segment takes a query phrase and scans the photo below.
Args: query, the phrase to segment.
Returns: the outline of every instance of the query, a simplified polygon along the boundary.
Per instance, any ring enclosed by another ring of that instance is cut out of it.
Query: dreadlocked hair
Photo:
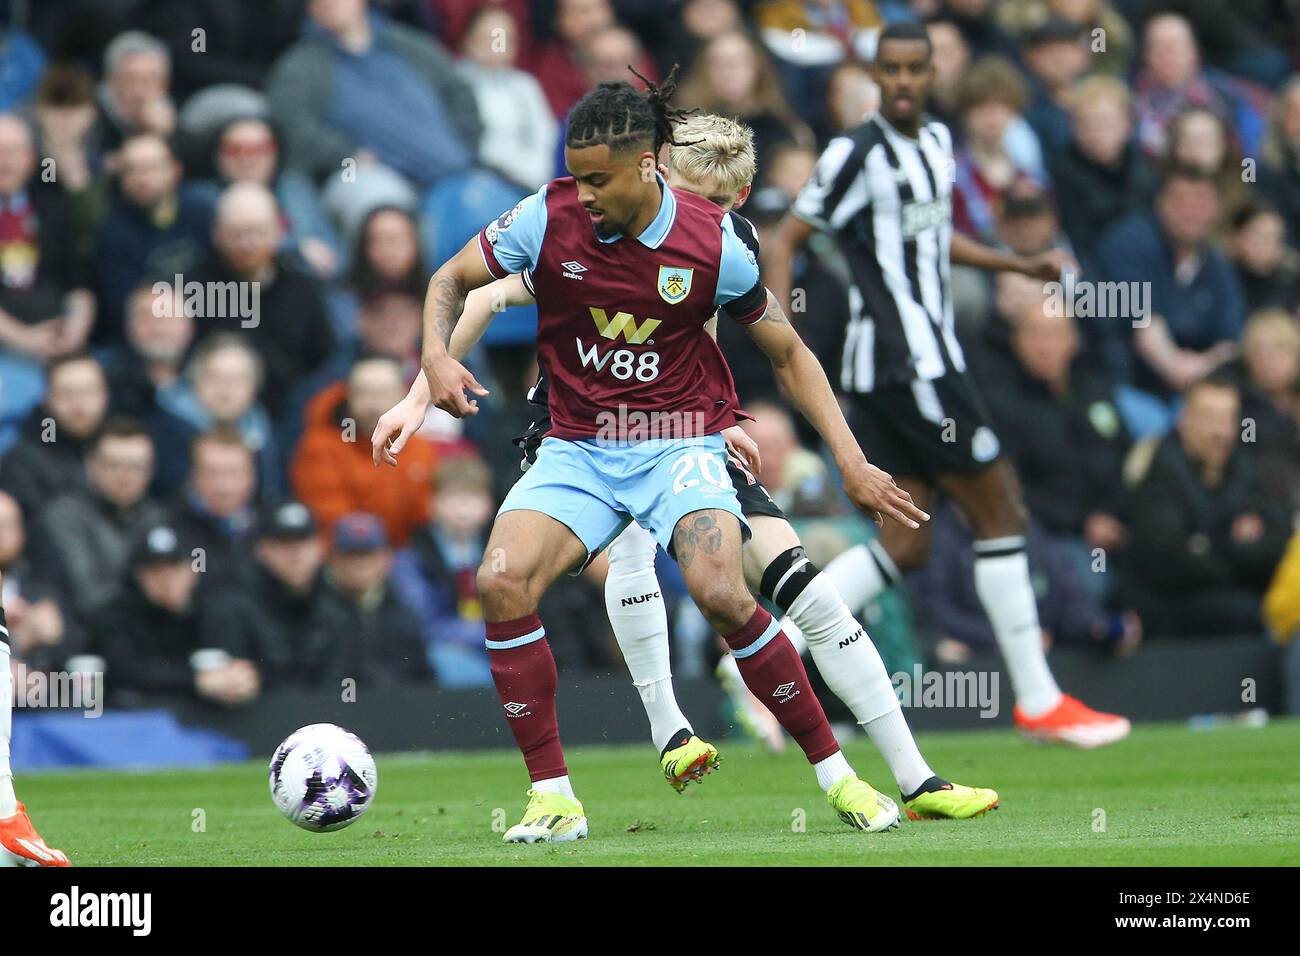
[[[573,109],[569,117],[566,146],[577,149],[604,144],[613,152],[644,145],[657,156],[662,145],[684,145],[674,140],[673,127],[695,111],[672,108],[669,103],[676,90],[675,79],[678,67],[674,65],[662,83],[656,85],[629,65],[628,70],[647,87],[644,92],[638,92],[628,81],[604,82],[583,97]]]

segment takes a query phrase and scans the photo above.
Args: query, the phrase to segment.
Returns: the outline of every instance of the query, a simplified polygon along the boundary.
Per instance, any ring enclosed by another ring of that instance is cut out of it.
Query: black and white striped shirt
[[[950,283],[951,204],[953,159],[951,134],[944,124],[926,116],[915,140],[902,134],[877,113],[859,126],[832,140],[818,161],[815,172],[794,203],[794,215],[835,235],[851,270],[850,313],[842,358],[841,385],[845,391],[869,392],[878,386],[932,380],[966,367],[955,333]]]

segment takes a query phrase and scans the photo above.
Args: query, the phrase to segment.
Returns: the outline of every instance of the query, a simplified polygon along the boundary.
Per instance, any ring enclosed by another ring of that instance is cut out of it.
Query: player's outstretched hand
[[[930,516],[914,504],[909,493],[897,486],[892,476],[865,461],[862,466],[843,476],[846,493],[855,506],[872,518],[877,525],[882,525],[885,517],[891,518],[913,529],[918,529],[921,521],[928,521]]]
[[[490,394],[463,365],[444,352],[432,361],[432,365],[426,368],[430,382],[430,395],[432,403],[457,418],[475,415],[479,411],[476,399],[466,399],[466,390],[481,397]]]
[[[1076,259],[1069,253],[1063,250],[1053,249],[1027,259],[1028,268],[1025,274],[1045,282],[1054,282],[1063,280],[1063,273],[1067,271],[1072,272],[1077,276],[1082,275],[1082,270]]]
[[[761,470],[761,459],[758,446],[754,439],[739,425],[734,425],[722,431],[728,452],[743,462],[751,473],[757,476]]]
[[[397,455],[423,424],[430,404],[408,395],[380,417],[372,435],[372,461],[377,467],[381,462],[397,466]]]

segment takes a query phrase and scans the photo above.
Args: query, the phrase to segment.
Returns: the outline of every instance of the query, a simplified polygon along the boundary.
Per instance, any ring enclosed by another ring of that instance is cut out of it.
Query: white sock
[[[899,573],[890,558],[878,542],[873,540],[869,545],[861,544],[844,551],[829,563],[823,570],[833,584],[846,606],[855,614],[859,613],[885,590],[899,581]],[[891,573],[889,578],[882,571],[882,564]]]
[[[843,778],[854,775],[854,772],[841,751],[837,751],[836,753],[814,764],[813,768],[816,774],[818,785],[824,792],[828,792]]]
[[[1017,705],[1030,717],[1038,716],[1058,705],[1062,695],[1047,665],[1023,536],[975,541],[974,578],[977,594],[991,623],[1008,671]]]
[[[652,740],[661,753],[680,729],[691,729],[691,725],[678,706],[672,686],[666,608],[654,568],[656,544],[652,534],[633,522],[619,535],[607,550],[609,569],[604,592],[608,618],[650,723]]]
[[[791,629],[783,619],[782,627],[789,636],[793,630],[801,631],[817,667],[827,685],[849,708],[889,765],[901,791],[908,795],[934,774],[920,754],[905,720],[884,663],[869,636],[849,611],[826,573],[822,572],[811,581],[789,607]]]
[[[572,799],[576,799],[569,776],[564,776],[533,782],[532,789],[543,792],[557,793]]]
[[[892,710],[862,725],[881,755],[888,764],[901,794],[907,796],[915,792],[927,780],[935,775],[919,751],[901,708],[896,702]]]
[[[12,730],[12,708],[14,700],[7,629],[0,637],[0,818],[11,816],[17,812],[17,801],[13,786],[10,758],[10,742]]]

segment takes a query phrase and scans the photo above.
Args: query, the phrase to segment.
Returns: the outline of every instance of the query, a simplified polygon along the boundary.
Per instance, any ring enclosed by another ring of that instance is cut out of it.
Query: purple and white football
[[[320,723],[306,726],[294,732],[277,748],[269,767],[269,784],[274,803],[288,819],[299,827],[316,832],[326,832],[345,828],[362,816],[372,803],[377,787],[377,771],[374,759],[365,744],[355,735],[333,724]]]

